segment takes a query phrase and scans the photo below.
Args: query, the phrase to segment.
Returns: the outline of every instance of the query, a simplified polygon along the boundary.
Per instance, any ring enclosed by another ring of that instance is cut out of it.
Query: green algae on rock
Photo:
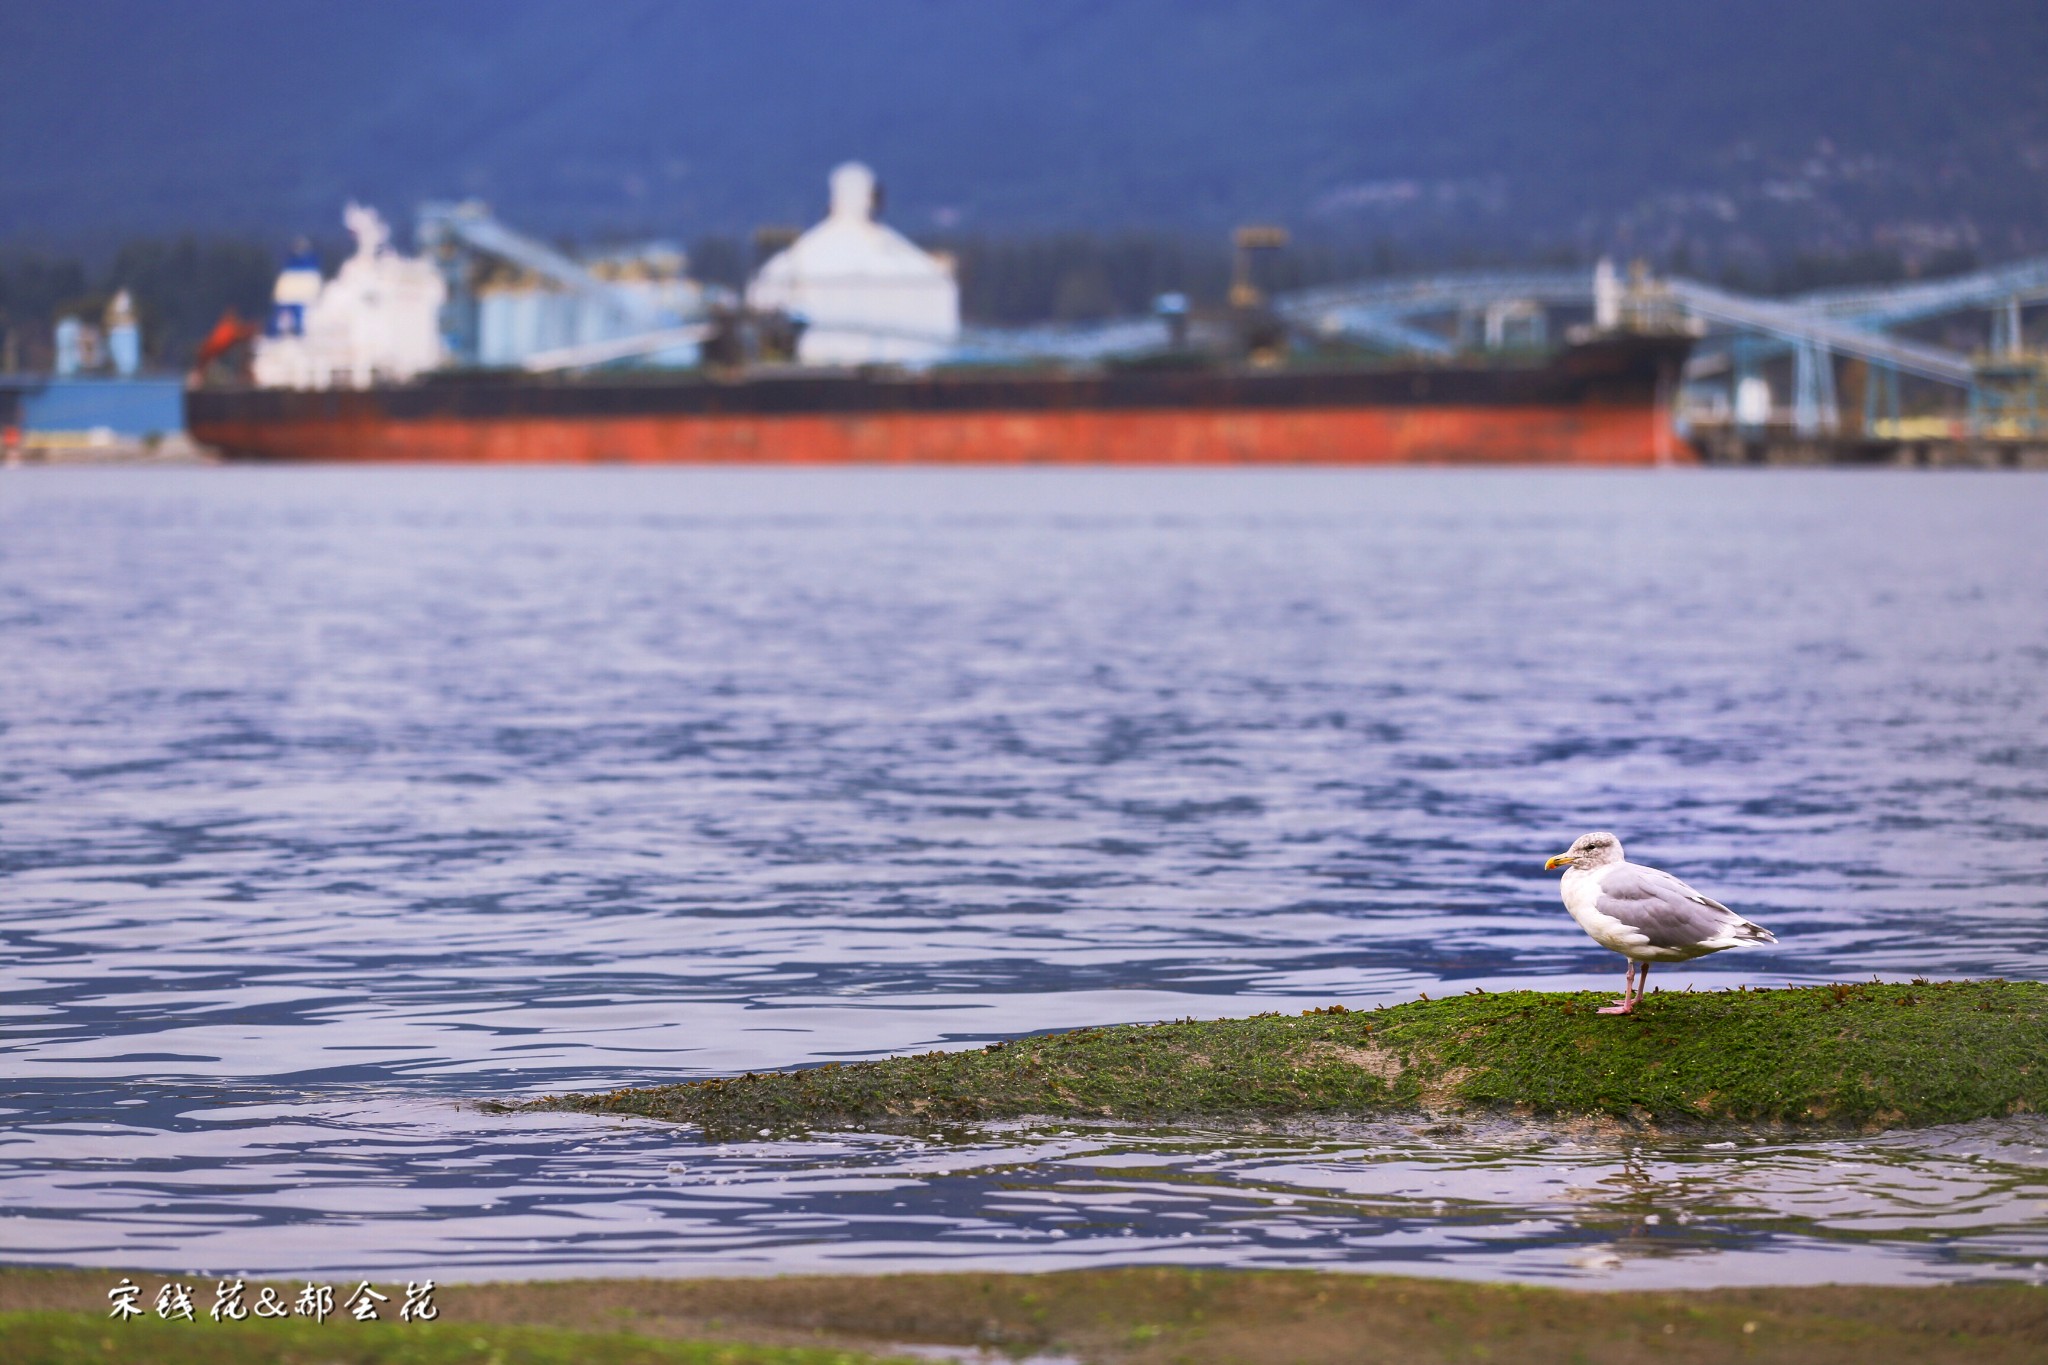
[[[1662,1127],[1749,1124],[1876,1130],[2048,1111],[2048,986],[2029,982],[1916,982],[1653,994],[1635,1016],[1599,1015],[1605,994],[1483,991],[1365,1011],[1335,1006],[1289,1015],[1090,1028],[961,1050],[540,1100],[521,1107],[639,1115],[697,1124],[712,1133],[903,1127],[1022,1117],[1153,1119],[1464,1112],[1602,1118]]]

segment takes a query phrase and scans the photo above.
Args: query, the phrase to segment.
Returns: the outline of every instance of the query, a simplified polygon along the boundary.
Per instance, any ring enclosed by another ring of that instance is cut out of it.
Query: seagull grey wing
[[[1735,912],[1720,902],[1695,891],[1675,878],[1670,879],[1682,889],[1683,893],[1698,903],[1734,917]]]
[[[1679,879],[1657,869],[1624,862],[1607,870],[1598,883],[1597,911],[1630,926],[1645,937],[1647,946],[1679,952],[1695,952],[1708,942],[1720,939],[1745,921],[1724,906],[1694,891]]]

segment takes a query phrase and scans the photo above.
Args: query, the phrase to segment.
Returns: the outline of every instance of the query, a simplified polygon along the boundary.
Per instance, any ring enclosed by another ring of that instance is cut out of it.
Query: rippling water
[[[2048,1130],[2030,1122],[1830,1143],[1603,1143],[1529,1131],[1008,1129],[717,1147],[660,1124],[479,1115],[463,1101],[951,1045],[1087,1023],[1405,999],[1421,988],[1619,985],[1619,966],[1564,917],[1541,859],[1596,826],[1777,931],[1782,944],[1659,974],[1704,986],[1905,974],[2040,976],[2048,930],[2048,479],[1971,475],[1192,472],[1187,471],[221,470],[10,471],[0,487],[0,1256],[20,1262],[297,1272],[426,1268],[442,1277],[1179,1260],[1687,1283],[2030,1274],[2048,1255]]]

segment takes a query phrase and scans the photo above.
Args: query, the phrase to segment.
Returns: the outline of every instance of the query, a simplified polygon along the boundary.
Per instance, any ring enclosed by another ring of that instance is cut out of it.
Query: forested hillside
[[[551,233],[699,236],[815,217],[830,164],[857,155],[883,172],[894,221],[920,237],[1143,228],[1209,235],[1237,220],[1271,218],[1334,241],[1683,252],[1696,259],[1801,250],[2003,254],[2048,244],[2048,7],[2009,0],[1818,0],[1667,5],[1628,0],[1209,3],[1205,0],[799,0],[738,4],[723,0],[354,0],[348,5],[279,4],[272,0],[31,0],[0,17],[0,77],[11,135],[0,141],[0,239],[122,238],[187,230],[332,234],[345,196],[372,199],[403,221],[420,197],[481,195],[511,219]]]

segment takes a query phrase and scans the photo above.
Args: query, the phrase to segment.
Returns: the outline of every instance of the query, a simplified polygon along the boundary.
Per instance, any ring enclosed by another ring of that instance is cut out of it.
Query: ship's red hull
[[[1460,464],[1649,465],[1693,457],[1673,439],[1662,401],[1684,344],[1637,341],[1575,351],[1548,365],[1517,370],[1441,368],[1357,373],[958,377],[834,377],[587,384],[512,381],[331,392],[196,391],[188,398],[188,423],[194,437],[237,457],[275,460],[506,463],[1289,465]]]
[[[239,456],[285,460],[491,463],[914,464],[1544,464],[1641,465],[1668,462],[1680,453],[1661,414],[1646,406],[1574,409],[1500,407],[1235,411],[902,413],[819,415],[394,420],[378,416],[309,417],[287,422],[213,421],[195,425],[195,438]]]

